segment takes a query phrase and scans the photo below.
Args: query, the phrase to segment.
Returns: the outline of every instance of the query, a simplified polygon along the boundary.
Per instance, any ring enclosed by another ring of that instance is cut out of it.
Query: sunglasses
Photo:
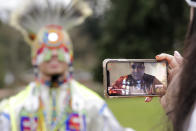
[[[194,7],[196,7],[196,0],[186,0],[186,2],[187,2],[189,6]]]

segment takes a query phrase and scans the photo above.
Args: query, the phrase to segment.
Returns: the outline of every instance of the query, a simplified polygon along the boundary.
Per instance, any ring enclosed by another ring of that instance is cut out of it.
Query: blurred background
[[[183,45],[189,18],[189,10],[184,0],[113,0],[88,0],[94,12],[94,14],[85,21],[85,23],[73,29],[69,32],[71,36],[74,46],[74,63],[75,71],[74,77],[81,82],[98,93],[104,98],[102,79],[103,79],[102,66],[102,61],[107,58],[121,58],[134,59],[139,58],[146,59],[155,58],[156,55],[162,52],[172,54],[175,49],[182,53]],[[6,98],[17,93],[24,88],[30,81],[34,80],[33,69],[31,65],[30,47],[25,42],[21,34],[10,26],[0,23],[0,99]],[[139,131],[164,130],[167,120],[162,109],[158,98],[154,98],[151,103],[144,103],[144,98],[124,98],[122,99],[106,99],[107,102],[114,114],[123,126],[131,127]]]

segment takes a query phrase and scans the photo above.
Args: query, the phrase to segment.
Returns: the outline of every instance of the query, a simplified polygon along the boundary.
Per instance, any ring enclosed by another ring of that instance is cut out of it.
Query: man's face
[[[57,50],[52,50],[52,55],[50,60],[48,61],[43,61],[38,67],[40,71],[41,72],[45,74],[45,75],[49,75],[64,74],[66,72],[68,72],[68,64],[66,62],[62,61],[61,62],[58,58]]]
[[[144,67],[143,63],[134,63],[131,65],[132,71],[132,75],[135,80],[141,80],[144,74],[145,67]]]

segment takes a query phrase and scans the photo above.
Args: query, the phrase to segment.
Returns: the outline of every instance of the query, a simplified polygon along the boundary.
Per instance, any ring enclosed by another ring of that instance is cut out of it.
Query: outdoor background
[[[175,49],[182,53],[185,36],[188,23],[189,9],[184,0],[88,0],[91,6],[94,11],[94,15],[88,18],[84,24],[73,29],[70,32],[74,45],[74,56],[75,78],[97,92],[103,97],[103,86],[102,81],[103,77],[102,68],[102,61],[107,58],[125,58],[130,59],[145,58],[150,59],[155,58],[155,55],[163,52],[172,54]],[[5,98],[15,94],[24,88],[28,83],[34,79],[33,74],[33,70],[31,64],[30,49],[23,39],[22,35],[17,31],[7,25],[0,23],[0,99]],[[108,105],[116,117],[123,126],[131,127],[138,131],[160,131],[166,129],[167,119],[159,102],[159,98],[154,98],[151,103],[144,103],[144,98],[126,98],[121,99],[106,99]]]

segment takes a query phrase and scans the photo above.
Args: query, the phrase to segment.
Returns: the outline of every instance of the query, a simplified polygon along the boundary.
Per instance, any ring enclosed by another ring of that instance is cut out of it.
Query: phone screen
[[[167,62],[163,61],[162,62],[158,62],[155,60],[150,59],[134,60],[128,59],[130,60],[124,59],[108,59],[104,62],[104,74],[105,94],[107,96],[123,97],[144,96],[159,96],[164,95],[167,88]]]

